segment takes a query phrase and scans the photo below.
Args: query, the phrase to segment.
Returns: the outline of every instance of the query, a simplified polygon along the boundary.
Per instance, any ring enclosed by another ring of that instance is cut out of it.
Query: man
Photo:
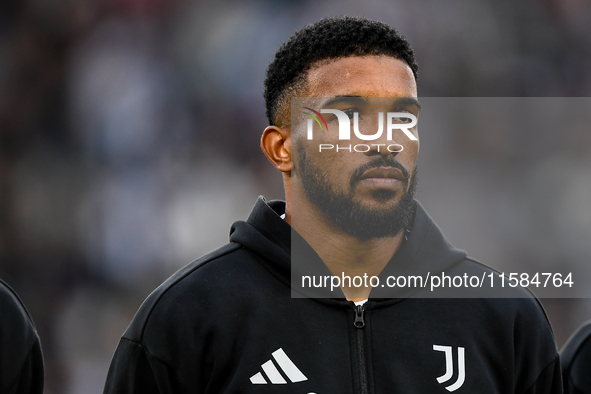
[[[434,393],[438,392],[503,393],[561,393],[559,360],[551,329],[539,302],[519,289],[511,294],[521,298],[484,298],[484,291],[475,298],[424,298],[425,289],[400,290],[369,284],[340,283],[336,288],[315,290],[300,280],[320,272],[322,278],[340,276],[380,278],[411,273],[490,275],[495,271],[475,262],[449,244],[414,197],[419,142],[415,122],[419,109],[416,85],[417,66],[410,46],[397,32],[384,23],[347,17],[324,19],[297,32],[279,50],[267,71],[265,94],[269,124],[261,139],[261,148],[283,176],[287,202],[258,200],[247,221],[233,223],[229,244],[181,269],[148,297],[120,341],[107,378],[105,393]],[[333,131],[346,115],[354,119],[355,143],[362,139],[358,129],[368,111],[378,108],[390,132],[376,135],[377,143],[346,153],[319,149],[317,142],[335,145]],[[308,128],[299,119],[311,115]],[[440,295],[458,297],[458,293],[444,291]],[[471,296],[462,290],[459,296]]]
[[[0,393],[7,394],[42,394],[44,385],[44,367],[39,338],[33,323],[24,306],[16,294],[7,284],[0,280]]]

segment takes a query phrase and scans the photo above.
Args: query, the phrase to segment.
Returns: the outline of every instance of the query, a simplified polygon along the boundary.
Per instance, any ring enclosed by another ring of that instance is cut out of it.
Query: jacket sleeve
[[[540,374],[534,383],[524,394],[563,394],[562,383],[562,377],[559,357],[556,357],[553,362],[546,367]]]
[[[4,394],[42,394],[44,385],[44,367],[40,341],[33,323],[26,309],[14,291],[0,280],[0,392]]]
[[[107,377],[104,394],[171,394],[179,391],[172,387],[173,381],[170,370],[167,365],[150,354],[148,350],[140,344],[125,338],[121,338],[112,360]]]
[[[514,373],[517,379],[515,389],[515,394],[562,394],[562,375],[560,365],[560,359],[551,325],[540,302],[535,298],[514,300],[517,307],[514,311],[516,317],[513,326],[516,361]]]
[[[16,379],[8,390],[7,394],[39,394],[43,393],[44,381],[44,365],[40,346],[39,342],[36,342],[25,360]]]

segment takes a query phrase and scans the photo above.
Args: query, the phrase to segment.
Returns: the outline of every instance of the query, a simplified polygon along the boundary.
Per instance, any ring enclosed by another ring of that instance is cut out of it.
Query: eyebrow
[[[338,95],[327,100],[322,106],[329,106],[341,103],[352,103],[362,101],[360,102],[365,102],[375,98],[355,95]],[[409,106],[414,106],[421,110],[421,105],[418,99],[413,97],[394,97],[396,105]]]

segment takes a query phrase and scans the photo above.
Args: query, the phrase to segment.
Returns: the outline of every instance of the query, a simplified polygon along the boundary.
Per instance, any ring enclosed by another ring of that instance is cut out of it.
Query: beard
[[[298,149],[297,172],[301,178],[306,197],[311,201],[328,220],[349,234],[363,240],[397,236],[401,231],[410,229],[414,216],[414,199],[418,178],[416,165],[411,177],[405,168],[392,157],[379,157],[357,168],[350,177],[349,192],[339,192],[330,181],[330,177],[324,169],[314,163],[305,153],[304,149]],[[384,204],[379,207],[373,207],[358,201],[354,197],[355,186],[361,179],[361,175],[372,168],[391,167],[399,169],[405,177],[403,181],[406,190],[394,207],[387,203],[397,195],[395,191],[383,189],[374,190],[371,197]]]

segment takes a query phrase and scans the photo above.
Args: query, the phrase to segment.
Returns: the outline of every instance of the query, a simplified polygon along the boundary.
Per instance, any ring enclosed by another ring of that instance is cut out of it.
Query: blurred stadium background
[[[415,48],[420,66],[419,95],[438,97],[581,97],[581,112],[590,114],[591,70],[591,4],[584,0],[500,0],[346,1],[26,0],[0,1],[0,276],[19,292],[39,328],[45,356],[47,394],[100,394],[112,352],[139,305],[152,289],[184,264],[226,242],[230,223],[246,217],[258,194],[280,199],[283,193],[280,178],[259,149],[257,140],[266,125],[262,95],[263,74],[277,47],[297,29],[324,16],[346,14],[383,20],[399,29]],[[478,131],[465,127],[444,127],[435,135],[422,137],[421,178],[418,196],[453,243],[492,266],[519,272],[541,263],[573,264],[591,259],[591,135],[588,121],[576,128],[529,130],[508,147],[502,127]],[[580,323],[591,318],[589,299],[543,299],[560,346]]]

